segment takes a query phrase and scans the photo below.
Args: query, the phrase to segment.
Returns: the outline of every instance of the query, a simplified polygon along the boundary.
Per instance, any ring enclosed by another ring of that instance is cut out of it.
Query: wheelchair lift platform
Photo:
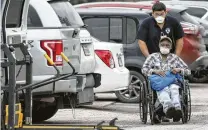
[[[84,126],[68,125],[64,126],[66,125],[25,125],[21,128],[14,129],[17,130],[47,130],[45,129],[52,130],[122,130],[117,127],[115,126],[99,126],[101,127],[95,126],[86,126],[82,125]]]
[[[65,53],[61,53],[62,58],[70,65],[73,71],[72,73],[68,74],[61,74],[55,64],[50,58],[47,54],[44,54],[45,57],[50,64],[54,67],[57,72],[57,74],[53,77],[47,79],[37,83],[32,83],[32,57],[28,51],[27,47],[25,43],[22,43],[14,45],[9,45],[5,44],[1,46],[6,55],[8,59],[8,61],[0,63],[4,69],[9,69],[8,79],[5,80],[7,80],[9,84],[5,84],[5,86],[1,86],[2,91],[3,89],[2,112],[1,110],[2,116],[2,121],[3,127],[2,125],[2,130],[47,130],[45,129],[52,130],[121,130],[119,127],[115,126],[115,122],[118,118],[115,118],[109,122],[109,125],[103,125],[104,121],[101,122],[96,125],[75,125],[55,124],[51,125],[47,124],[32,124],[32,90],[38,88],[47,84],[53,83],[57,81],[71,76],[75,74],[75,70],[71,63],[70,63],[68,58],[63,54]],[[18,84],[16,84],[16,75],[15,71],[16,65],[20,65],[17,63],[26,64],[26,84],[22,85]],[[16,60],[13,54],[16,47],[17,48],[19,47],[22,51],[26,58],[22,61],[20,61],[16,62]],[[24,109],[22,109],[22,105],[19,98],[18,93],[18,92],[23,90],[26,89],[24,104],[25,104]],[[90,117],[88,118],[92,118],[94,117]],[[24,115],[23,113],[24,110]]]
[[[21,103],[19,103],[15,105],[15,110],[16,108],[15,115],[14,126],[14,130],[123,130],[116,126],[115,125],[115,121],[119,119],[115,118],[111,120],[110,119],[109,125],[104,125],[105,121],[103,121],[95,125],[78,125],[60,124],[35,124],[27,125],[23,124],[23,114],[21,108]],[[6,130],[9,129],[8,121],[9,115],[8,116],[9,108],[8,110],[9,106],[7,104],[6,106],[6,111],[5,124]]]

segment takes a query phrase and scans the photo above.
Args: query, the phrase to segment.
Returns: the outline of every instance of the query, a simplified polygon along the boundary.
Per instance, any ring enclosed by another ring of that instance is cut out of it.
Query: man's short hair
[[[162,10],[166,11],[166,7],[164,3],[160,2],[156,2],[152,7],[152,11],[154,12],[155,11],[164,11]]]

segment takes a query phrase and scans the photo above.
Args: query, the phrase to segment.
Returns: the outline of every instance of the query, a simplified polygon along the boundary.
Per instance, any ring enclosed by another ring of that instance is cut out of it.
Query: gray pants
[[[166,113],[167,109],[170,107],[181,108],[180,99],[179,90],[179,86],[175,84],[171,84],[171,85],[166,87],[162,90],[161,91],[157,91],[157,96],[160,103],[162,104],[164,113]]]

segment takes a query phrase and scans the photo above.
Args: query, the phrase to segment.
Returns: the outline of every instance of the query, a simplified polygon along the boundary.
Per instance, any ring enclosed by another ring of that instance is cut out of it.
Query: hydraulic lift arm
[[[16,122],[17,126],[16,130],[43,130],[47,129],[54,130],[85,130],[83,129],[92,130],[122,130],[118,128],[120,127],[115,126],[115,121],[118,119],[116,118],[110,121],[109,126],[105,125],[101,125],[105,122],[104,121],[99,123],[96,125],[22,125],[23,121],[22,122],[23,117],[22,119],[23,114],[22,116],[21,111],[21,104],[18,104],[16,108],[17,108],[16,112],[14,113],[17,113],[18,117]],[[53,82],[58,79],[60,79],[60,77],[64,78],[68,76],[73,75],[74,72],[73,70],[73,73],[58,77],[56,75],[56,79],[51,79],[50,77],[51,81],[47,79],[47,83],[52,82]],[[59,71],[53,62],[46,53],[45,55],[45,57],[49,62],[52,65],[57,69],[57,73]],[[61,55],[64,60],[73,68],[73,67],[70,63],[67,57],[62,53]],[[41,85],[43,84],[35,84],[34,86]],[[6,115],[9,115],[7,112]],[[28,88],[28,87],[27,85],[27,87],[24,88]],[[33,86],[29,86],[30,87],[32,87]],[[21,90],[20,88],[19,91]],[[7,117],[6,119],[8,119]],[[7,107],[8,109],[8,106]],[[8,110],[7,111],[8,113]]]

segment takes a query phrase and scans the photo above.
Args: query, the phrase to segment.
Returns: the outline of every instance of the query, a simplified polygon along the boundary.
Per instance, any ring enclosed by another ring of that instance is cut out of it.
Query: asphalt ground
[[[143,124],[140,119],[139,112],[139,104],[135,103],[136,104],[123,103],[119,102],[114,94],[97,94],[98,98],[92,105],[82,106],[75,109],[75,114],[72,114],[72,109],[65,109],[59,110],[55,116],[43,123],[52,124],[79,124],[89,124],[94,125],[102,121],[106,121],[105,125],[112,119],[116,117],[119,121],[116,121],[116,125],[126,130],[208,130],[208,84],[191,84],[192,111],[191,120],[186,124],[182,124],[182,122],[173,123],[172,121],[168,123],[163,123],[155,125],[150,125],[149,115],[147,124]]]

